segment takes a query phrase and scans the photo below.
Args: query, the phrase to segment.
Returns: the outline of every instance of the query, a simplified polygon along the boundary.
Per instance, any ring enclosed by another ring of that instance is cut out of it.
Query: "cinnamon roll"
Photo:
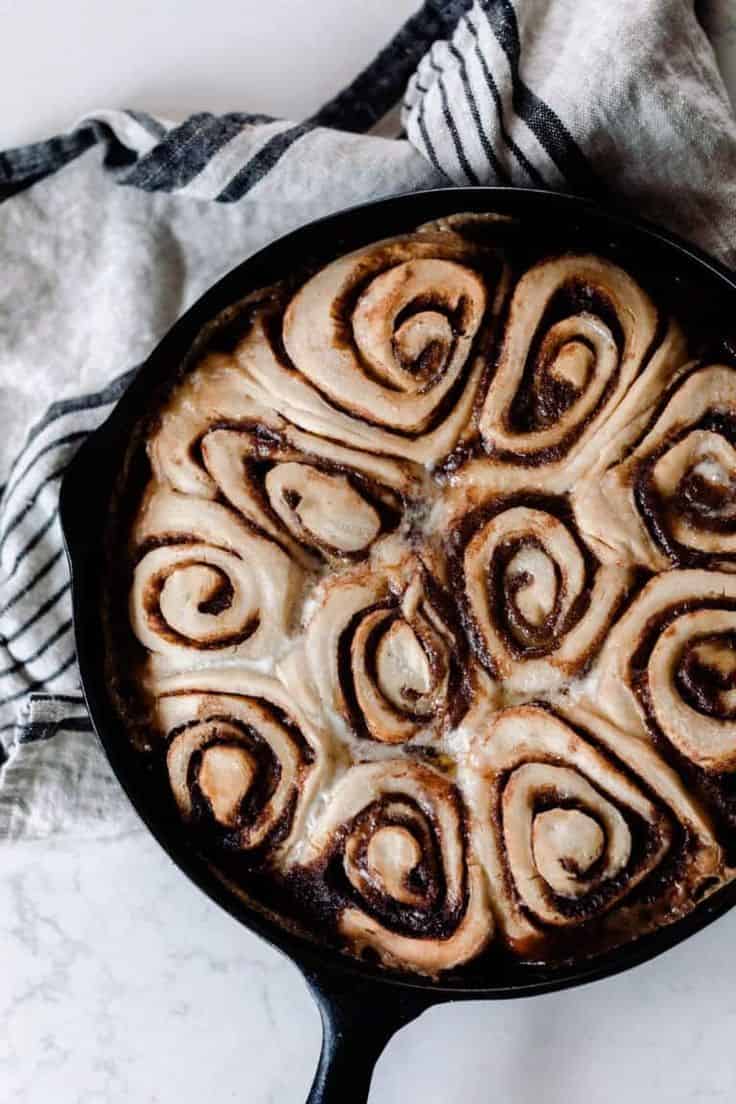
[[[405,504],[415,492],[416,480],[406,465],[348,448],[301,431],[253,402],[236,398],[243,379],[230,369],[217,368],[206,360],[194,370],[167,403],[157,432],[150,445],[152,465],[157,479],[182,492],[209,498],[223,496],[248,522],[282,546],[292,558],[306,568],[317,568],[323,561],[363,558],[377,538],[398,527]]]
[[[466,706],[469,690],[466,643],[448,594],[426,563],[411,553],[388,565],[374,564],[338,576],[327,584],[305,632],[303,648],[282,673],[298,694],[298,681],[305,670],[312,711],[338,717],[342,727],[355,736],[385,744],[400,744],[420,735],[426,739],[457,722]]]
[[[361,450],[431,464],[450,452],[469,423],[486,363],[479,349],[503,302],[508,281],[506,267],[495,252],[485,252],[450,230],[386,240],[334,261],[308,280],[287,303],[285,311],[262,311],[238,347],[234,358],[244,378],[243,388],[260,403],[278,410],[288,421],[306,431]]]
[[[644,290],[619,266],[593,255],[568,255],[539,262],[522,276],[513,293],[497,363],[480,418],[480,431],[485,450],[496,463],[522,469],[533,469],[543,479],[554,478],[558,490],[567,490],[595,460],[600,449],[598,437],[610,418],[648,367],[647,378],[639,382],[639,406],[683,355],[679,331],[665,328],[665,322]]]
[[[133,530],[135,564],[129,604],[131,628],[159,670],[189,666],[196,658],[244,657],[253,659],[277,654],[289,632],[300,581],[300,572],[278,546],[254,532],[221,503],[183,495],[163,487],[150,487]]]
[[[677,317],[649,294],[663,279],[584,252],[555,252],[508,218],[460,213],[318,265],[308,259],[280,282],[233,304],[206,326],[133,433],[110,526],[107,625],[111,693],[152,778],[218,877],[283,924],[387,967],[435,975],[472,963],[477,976],[492,976],[505,956],[544,964],[592,955],[674,921],[736,875],[736,369],[704,360],[696,308]]]
[[[626,730],[648,735],[664,754],[669,756],[732,831],[736,824],[736,583],[736,575],[698,570],[668,571],[651,580],[612,631],[601,654],[596,677],[596,697],[602,709]]]
[[[606,722],[575,707],[558,716],[550,709],[528,704],[478,719],[464,776],[480,856],[489,875],[498,922],[504,936],[516,952],[526,957],[547,958],[585,950],[586,938],[606,942],[600,923],[613,909],[619,909],[610,931],[619,936],[627,923],[640,930],[680,913],[720,872],[721,852],[706,818],[689,797],[678,777],[654,752]],[[644,899],[636,893],[648,884]]]
[[[172,794],[183,817],[201,834],[238,851],[249,853],[263,862],[287,852],[291,844],[301,836],[305,814],[315,793],[328,776],[331,758],[327,742],[301,713],[276,680],[255,673],[231,669],[169,675],[149,686],[155,696],[153,724],[167,742],[166,763]]]
[[[603,474],[588,481],[574,497],[576,513],[588,539],[603,559],[637,563],[655,572],[673,567],[705,567],[736,570],[736,369],[723,365],[694,365],[683,371],[660,404],[657,414],[637,440],[626,442],[629,454]]]
[[[632,573],[615,565],[601,564],[582,541],[568,502],[562,497],[538,495],[528,488],[506,498],[502,493],[454,521],[448,543],[456,565],[455,577],[473,648],[507,701],[525,699],[553,692],[584,670],[595,655],[631,584]]]
[[[328,805],[309,838],[302,862],[309,878],[320,880],[339,907],[338,932],[357,953],[369,947],[384,963],[433,975],[466,962],[481,952],[493,934],[493,922],[483,876],[465,831],[463,803],[456,788],[435,769],[405,760],[387,760],[353,766],[335,788]]]

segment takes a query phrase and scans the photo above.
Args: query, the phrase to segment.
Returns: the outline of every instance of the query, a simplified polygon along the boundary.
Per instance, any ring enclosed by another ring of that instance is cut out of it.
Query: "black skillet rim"
[[[155,793],[147,794],[139,753],[134,751],[107,692],[104,671],[104,648],[98,602],[104,522],[114,479],[132,428],[151,393],[174,371],[200,330],[226,306],[287,273],[299,257],[323,254],[326,258],[454,212],[493,212],[528,220],[565,219],[565,226],[590,236],[592,241],[645,247],[672,263],[674,274],[697,274],[736,300],[736,274],[704,252],[654,224],[579,196],[529,189],[476,187],[435,189],[387,197],[345,209],[299,227],[267,245],[224,276],[184,313],[146,360],[106,421],[87,439],[68,468],[61,487],[60,517],[72,579],[72,598],[75,638],[82,687],[94,729],[118,780],[145,825],[183,873],[230,914],[313,976],[329,972],[344,979],[402,988],[432,1000],[506,998],[550,992],[608,977],[651,959],[699,931],[736,905],[736,881],[722,888],[680,920],[598,956],[549,967],[505,962],[501,978],[493,985],[459,975],[435,981],[371,966],[329,947],[318,945],[279,926],[226,888],[195,849],[180,822],[154,805]]]

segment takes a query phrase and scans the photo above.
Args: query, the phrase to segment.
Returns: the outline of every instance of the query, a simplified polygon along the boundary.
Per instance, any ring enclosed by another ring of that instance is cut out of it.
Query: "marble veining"
[[[67,1104],[197,1104],[203,1100],[257,1104],[287,1104],[305,1099],[319,1048],[319,1019],[295,967],[239,926],[184,879],[154,841],[140,830],[111,841],[49,845],[37,843],[4,846],[0,930],[4,952],[0,986],[0,1100],[28,1104],[51,1100]],[[665,956],[630,973],[575,991],[504,1004],[474,1003],[432,1009],[393,1039],[377,1068],[371,1100],[383,1104],[422,1099],[427,1104],[483,1104],[495,1098],[514,1104],[640,1101],[728,1101],[736,1095],[736,1067],[730,1042],[736,1029],[736,993],[732,985],[736,915],[731,915]]]

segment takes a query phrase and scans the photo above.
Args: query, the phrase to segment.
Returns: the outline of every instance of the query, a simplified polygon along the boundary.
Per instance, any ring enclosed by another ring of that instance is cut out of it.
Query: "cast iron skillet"
[[[113,483],[135,422],[146,410],[153,390],[177,368],[201,327],[233,301],[286,275],[307,258],[323,262],[369,242],[411,229],[425,221],[459,211],[492,211],[520,217],[517,234],[530,241],[558,239],[562,248],[599,249],[611,255],[646,257],[648,267],[666,274],[667,281],[701,289],[706,299],[736,313],[736,276],[704,254],[652,225],[634,220],[577,197],[530,190],[479,187],[434,190],[388,198],[334,214],[303,227],[270,244],[229,273],[186,312],[146,361],[106,422],[85,442],[67,471],[61,491],[60,513],[71,571],[76,645],[82,684],[92,722],[117,777],[149,830],[189,878],[247,927],[289,956],[300,969],[320,1009],[323,1026],[322,1052],[309,1100],[313,1104],[361,1103],[367,1099],[373,1067],[390,1036],[430,1006],[454,1000],[519,997],[556,990],[606,977],[656,956],[722,915],[736,903],[736,881],[719,891],[683,920],[593,959],[544,968],[509,961],[488,977],[458,975],[435,983],[418,977],[387,973],[281,929],[224,886],[194,847],[169,796],[153,783],[131,745],[106,688],[100,602],[105,586],[102,548]]]

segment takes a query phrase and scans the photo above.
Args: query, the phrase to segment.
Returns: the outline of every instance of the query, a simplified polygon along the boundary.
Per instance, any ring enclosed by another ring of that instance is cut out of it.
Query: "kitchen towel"
[[[62,473],[87,433],[103,420],[141,362],[178,316],[217,278],[267,241],[314,217],[380,195],[440,185],[511,184],[590,194],[648,215],[731,262],[736,262],[736,122],[709,43],[690,0],[428,0],[354,82],[310,119],[298,123],[238,112],[217,116],[202,112],[179,124],[133,111],[96,111],[65,136],[0,154],[0,638],[0,838],[40,839],[59,832],[95,836],[131,830],[138,824],[105,763],[86,714],[75,663],[68,575],[57,514]]]

